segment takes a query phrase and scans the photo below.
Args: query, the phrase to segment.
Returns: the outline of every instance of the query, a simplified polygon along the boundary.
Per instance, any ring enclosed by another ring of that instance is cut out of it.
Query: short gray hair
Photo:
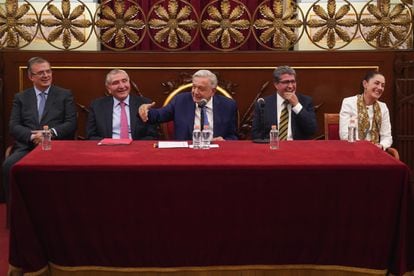
[[[285,74],[294,75],[296,78],[296,71],[292,68],[286,65],[282,66],[280,66],[276,68],[273,72],[273,74],[274,82],[278,83],[279,82],[282,75]]]
[[[193,74],[192,78],[194,81],[194,78],[199,77],[208,78],[210,81],[212,88],[216,88],[218,84],[217,76],[215,74],[208,70],[199,70]]]
[[[116,74],[120,73],[124,73],[128,78],[129,80],[129,76],[125,70],[119,69],[114,69],[112,70],[108,73],[107,74],[105,80],[105,85],[106,85],[110,84],[111,80],[111,77]]]

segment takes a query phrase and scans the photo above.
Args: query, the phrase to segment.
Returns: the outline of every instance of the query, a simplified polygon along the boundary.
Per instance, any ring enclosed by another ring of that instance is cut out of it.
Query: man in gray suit
[[[3,183],[7,202],[9,191],[9,174],[13,165],[38,145],[42,139],[42,134],[40,131],[46,124],[51,129],[52,135],[52,139],[67,140],[74,139],[77,123],[76,109],[72,94],[69,90],[52,85],[52,72],[50,64],[47,60],[39,57],[33,57],[28,62],[27,70],[28,78],[33,82],[33,87],[16,94],[14,98],[9,125],[9,130],[11,135],[15,141],[12,154],[3,162]]]

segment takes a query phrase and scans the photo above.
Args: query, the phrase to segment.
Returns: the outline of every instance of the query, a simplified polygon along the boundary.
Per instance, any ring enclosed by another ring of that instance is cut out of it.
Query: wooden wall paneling
[[[0,101],[0,105],[1,109],[0,110],[1,114],[0,125],[0,160],[2,163],[3,159],[3,154],[5,151],[5,135],[4,131],[5,117],[4,101],[3,100],[4,96],[3,89],[3,64],[4,66],[3,59],[3,55],[1,51],[0,53]],[[2,182],[2,171],[0,171],[0,202],[4,201],[5,197]]]
[[[397,87],[395,102],[396,100],[395,118],[396,116],[395,125],[394,123],[395,129],[394,133],[397,133],[394,137],[396,146],[399,150],[401,160],[405,162],[410,168],[413,173],[414,169],[414,162],[413,158],[414,152],[414,84],[414,78],[409,78],[405,79],[396,79],[396,89]]]
[[[386,76],[386,89],[382,99],[390,107],[392,119],[394,115],[394,64],[396,55],[406,55],[399,59],[414,60],[413,53],[390,51],[368,51],[296,52],[273,52],[265,51],[224,53],[218,52],[183,52],[177,53],[161,52],[85,52],[41,51],[4,51],[0,53],[2,62],[3,94],[0,100],[2,111],[0,137],[2,144],[2,153],[5,145],[10,144],[11,140],[8,134],[8,122],[14,94],[32,85],[26,75],[26,64],[29,57],[42,56],[50,61],[54,71],[54,84],[71,89],[79,106],[79,119],[78,136],[84,136],[87,113],[81,108],[89,106],[92,100],[105,94],[104,79],[107,72],[113,68],[122,68],[126,69],[143,94],[157,102],[157,106],[161,106],[166,97],[166,88],[163,84],[179,79],[182,73],[192,74],[199,69],[209,69],[218,74],[220,80],[233,83],[234,97],[237,102],[242,117],[265,84],[270,83],[263,91],[263,95],[273,93],[272,72],[275,67],[281,65],[289,65],[297,69],[298,91],[313,97],[314,105],[320,105],[317,114],[319,129],[316,137],[323,133],[323,114],[339,112],[342,99],[357,93],[362,78],[367,70],[378,68]]]
[[[235,84],[234,90],[239,109],[242,116],[264,84],[270,82],[263,95],[273,93],[272,78],[272,70],[279,65],[289,65],[297,69],[298,77],[298,91],[302,92],[313,97],[315,105],[321,105],[318,111],[319,135],[323,133],[323,113],[338,112],[343,97],[354,95],[359,88],[361,79],[367,70],[379,68],[387,77],[386,92],[382,99],[392,107],[392,88],[394,52],[390,51],[380,52],[349,52],[245,52],[224,53],[192,52],[180,53],[152,52],[129,52],[125,53],[107,52],[45,52],[11,51],[4,52],[5,66],[5,101],[3,106],[5,111],[3,122],[8,120],[14,93],[32,85],[26,76],[25,66],[28,59],[33,56],[40,55],[51,62],[54,72],[54,83],[72,90],[75,96],[75,100],[81,105],[88,106],[91,100],[105,94],[104,77],[111,68],[123,68],[127,70],[131,77],[138,85],[142,93],[155,101],[161,106],[166,97],[164,83],[178,79],[183,72],[191,74],[198,69],[206,68],[218,73],[221,80],[225,80]],[[79,135],[84,135],[84,123],[86,116],[80,113]],[[4,133],[8,133],[3,124]]]

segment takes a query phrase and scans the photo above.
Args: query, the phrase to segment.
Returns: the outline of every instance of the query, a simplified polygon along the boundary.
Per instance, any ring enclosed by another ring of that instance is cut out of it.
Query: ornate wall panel
[[[29,1],[6,0],[4,7],[0,4],[0,48],[12,49],[25,48],[36,40],[40,40],[54,48],[65,50],[82,49],[89,39],[97,39],[105,49],[116,51],[141,50],[177,51],[212,50],[225,52],[239,50],[291,50],[298,46],[300,41],[306,40],[316,48],[331,51],[345,48],[351,43],[359,40],[364,42],[362,49],[412,49],[412,1],[380,1],[372,0],[362,4],[359,2],[330,0],[326,1],[314,1],[310,6],[296,1],[268,0],[192,0],[105,0],[94,6],[87,5],[79,0],[74,1],[66,0],[61,1],[51,0],[44,4],[39,2],[36,4]]]

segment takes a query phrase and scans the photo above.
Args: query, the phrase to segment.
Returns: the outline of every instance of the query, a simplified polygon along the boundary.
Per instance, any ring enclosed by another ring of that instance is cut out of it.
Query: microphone
[[[205,114],[204,110],[203,110],[207,103],[207,100],[205,99],[203,99],[199,101],[198,104],[197,104],[200,109],[200,129],[201,131],[204,129],[204,125],[205,117],[204,119]]]
[[[258,104],[261,109],[264,109],[265,105],[265,100],[263,98],[259,98],[257,101]]]
[[[203,108],[207,103],[207,100],[206,99],[202,99],[202,101],[201,99],[199,103],[198,101],[198,106],[199,108]]]
[[[254,143],[268,143],[269,141],[269,139],[265,139],[265,121],[264,117],[265,101],[263,98],[258,98],[257,101],[258,106],[259,110],[259,124],[261,132],[260,138],[256,139],[253,140]]]

